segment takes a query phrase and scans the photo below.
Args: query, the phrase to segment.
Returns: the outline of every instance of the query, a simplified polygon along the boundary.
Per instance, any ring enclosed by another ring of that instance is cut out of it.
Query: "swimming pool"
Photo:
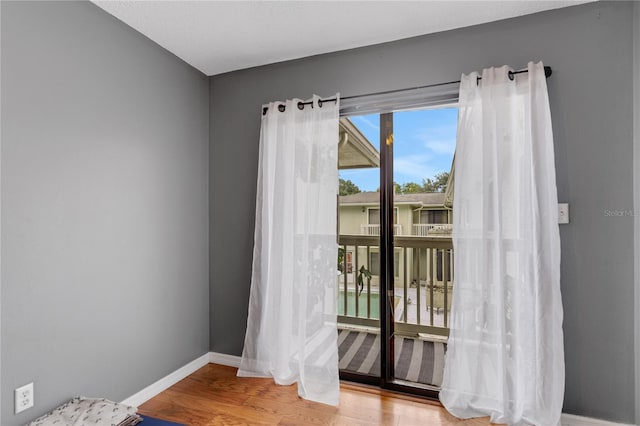
[[[370,316],[368,316],[367,307],[367,292],[362,292],[358,298],[359,309],[358,310],[358,317],[363,318],[379,319],[379,293],[370,293],[370,301],[371,311]],[[338,308],[338,315],[355,317],[355,303],[356,297],[354,291],[348,291],[347,296],[347,314],[344,313],[344,290],[339,291]]]

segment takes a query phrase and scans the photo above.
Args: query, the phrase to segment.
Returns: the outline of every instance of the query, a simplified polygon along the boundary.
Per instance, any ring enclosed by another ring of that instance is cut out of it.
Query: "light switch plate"
[[[561,224],[568,224],[569,222],[569,204],[567,203],[559,203],[558,206],[558,223]]]

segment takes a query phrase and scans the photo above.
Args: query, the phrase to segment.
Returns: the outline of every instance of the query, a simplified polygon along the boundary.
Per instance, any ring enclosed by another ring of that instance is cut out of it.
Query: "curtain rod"
[[[389,90],[364,94],[341,97],[341,100],[355,99],[364,97],[389,94],[407,91],[423,89],[459,83],[462,81],[460,79],[455,81],[445,82],[407,88]],[[509,71],[508,75],[510,80],[514,80],[514,75],[528,72],[528,68],[516,71]],[[544,66],[545,77],[547,78],[552,75],[552,70],[550,66]],[[311,105],[314,101],[310,101],[306,102],[298,102],[297,106],[299,109],[303,109],[305,105]],[[323,102],[336,102],[337,98],[331,98],[327,99],[320,99],[318,103],[320,107]],[[280,105],[278,108],[282,113],[285,109],[284,105]],[[263,107],[263,115],[265,115],[269,107]],[[482,79],[482,77],[478,76],[478,81]]]

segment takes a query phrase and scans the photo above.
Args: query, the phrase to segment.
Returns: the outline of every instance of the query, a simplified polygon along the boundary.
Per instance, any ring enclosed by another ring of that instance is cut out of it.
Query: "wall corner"
[[[640,426],[640,257],[640,137],[640,2],[634,2],[633,7],[633,95],[633,134],[634,170],[633,174],[634,190],[634,277],[635,301],[635,313],[634,317],[635,331],[635,423]]]

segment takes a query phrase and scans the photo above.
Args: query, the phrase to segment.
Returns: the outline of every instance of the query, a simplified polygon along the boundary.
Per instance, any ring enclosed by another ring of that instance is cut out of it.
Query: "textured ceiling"
[[[203,72],[208,75],[373,44],[462,27],[588,2],[584,1],[318,1],[139,1],[92,1],[97,5]]]

